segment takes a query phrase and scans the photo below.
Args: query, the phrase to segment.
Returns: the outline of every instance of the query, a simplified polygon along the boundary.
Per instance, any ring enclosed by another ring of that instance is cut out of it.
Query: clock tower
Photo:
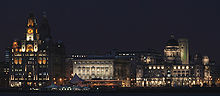
[[[11,56],[10,68],[9,75],[10,73],[9,84],[12,87],[41,87],[46,85],[49,81],[50,73],[49,75],[48,60],[49,60],[46,48],[43,46],[42,46],[44,42],[41,41],[39,37],[37,21],[36,17],[31,13],[28,17],[27,19],[27,23],[25,29],[25,38],[22,40],[20,40],[14,41],[12,45]]]

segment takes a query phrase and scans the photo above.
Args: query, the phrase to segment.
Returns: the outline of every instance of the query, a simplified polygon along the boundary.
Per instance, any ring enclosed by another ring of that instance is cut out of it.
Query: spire
[[[47,14],[44,10],[44,12],[42,12],[42,23],[46,23],[45,24],[47,23],[48,25]]]
[[[43,17],[47,18],[45,17],[47,17],[45,10],[43,13],[42,11]]]
[[[47,17],[46,12],[42,12],[42,19],[40,23],[39,30],[39,31],[41,35],[41,39],[46,40],[47,39],[51,39],[50,28]]]

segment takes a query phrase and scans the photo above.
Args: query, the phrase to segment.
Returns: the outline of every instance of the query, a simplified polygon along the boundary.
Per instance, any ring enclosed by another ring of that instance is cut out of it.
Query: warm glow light
[[[29,25],[33,26],[33,20],[32,19],[28,19],[28,25],[26,26],[31,26]]]
[[[14,63],[17,64],[18,64],[18,58],[14,58]]]
[[[28,34],[32,34],[33,33],[33,29],[30,28],[27,30]]]
[[[22,58],[20,56],[19,60],[19,64],[22,64]]]
[[[22,52],[22,49],[19,49],[19,52]]]
[[[18,47],[18,43],[17,42],[13,42],[13,48],[14,48]]]
[[[43,64],[46,64],[46,59],[47,58],[43,57]]]
[[[60,78],[59,81],[62,82],[62,78]]]
[[[42,57],[39,57],[38,62],[40,64],[42,64]]]
[[[157,68],[158,69],[160,69],[159,65]]]
[[[29,51],[33,52],[33,45],[29,44],[27,46],[26,52],[30,52]]]

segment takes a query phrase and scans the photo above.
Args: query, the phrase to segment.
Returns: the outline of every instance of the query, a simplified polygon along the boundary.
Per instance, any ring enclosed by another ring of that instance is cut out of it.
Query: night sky
[[[176,38],[184,37],[189,39],[191,52],[199,52],[204,55],[207,55],[219,62],[218,58],[220,58],[220,48],[219,43],[220,39],[219,35],[220,29],[220,2],[216,0],[67,0],[2,0],[0,3],[0,26],[1,30],[0,45],[1,43],[0,49],[1,51],[8,47],[14,39],[19,39],[24,38],[26,18],[30,12],[33,12],[40,22],[42,16],[42,12],[46,11],[50,26],[52,35],[55,40],[62,40],[65,44],[68,52],[72,52],[72,50],[107,50],[115,48],[120,49],[146,49],[151,48],[161,50],[164,48],[164,43],[170,38],[170,34],[174,34]],[[1,52],[1,56],[3,56],[3,52]]]

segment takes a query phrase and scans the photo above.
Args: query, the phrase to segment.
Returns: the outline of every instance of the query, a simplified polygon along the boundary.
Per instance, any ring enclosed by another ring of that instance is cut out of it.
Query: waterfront
[[[219,88],[120,88],[116,90],[111,90],[103,89],[99,90],[83,91],[44,91],[28,91],[22,90],[24,91],[14,90],[0,90],[0,96],[16,96],[14,95],[21,96],[219,96],[220,94]]]
[[[14,95],[21,96],[219,96],[220,94],[218,93],[0,93],[1,96],[16,96]]]

